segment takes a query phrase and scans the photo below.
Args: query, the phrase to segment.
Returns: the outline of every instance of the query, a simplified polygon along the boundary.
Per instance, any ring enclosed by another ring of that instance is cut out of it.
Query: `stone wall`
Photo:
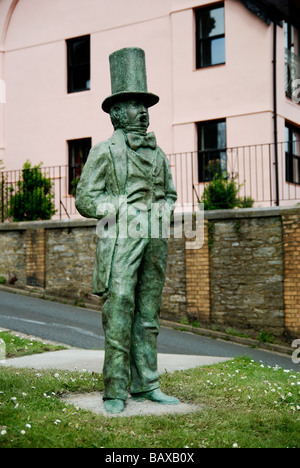
[[[1,229],[1,222],[0,224],[0,277],[5,278],[9,282],[11,278],[17,277],[17,284],[23,288],[26,284],[26,230],[16,230],[12,224],[10,230],[5,230]]]
[[[92,303],[101,309],[102,299],[91,294],[92,281],[97,238],[95,220],[82,220],[23,223],[0,224],[0,276],[5,277],[8,281],[10,273],[16,272],[18,280],[14,286],[32,288],[36,290],[43,289],[47,295],[74,300],[77,304],[82,305]],[[179,321],[186,316],[185,246],[184,239],[176,239],[172,237],[169,241],[169,252],[165,284],[164,289],[161,316],[166,319]]]
[[[270,208],[214,211],[205,213],[205,244],[199,251],[186,251],[186,270],[187,316],[204,324],[216,325],[219,329],[233,328],[255,336],[262,331],[276,335],[299,338],[300,332],[300,207]]]
[[[283,255],[281,219],[276,217],[215,221],[211,250],[211,322],[240,329],[263,329],[276,334],[280,333],[284,326],[283,273]]]
[[[205,214],[205,227],[204,246],[198,250],[187,250],[184,238],[178,239],[171,236],[169,243],[169,254],[166,279],[163,295],[162,318],[178,322],[182,321],[197,322],[201,325],[213,325],[221,329],[232,328],[256,335],[261,331],[270,332],[278,336],[287,333],[297,337],[300,332],[300,295],[298,286],[300,277],[300,208],[271,208],[209,212]],[[91,294],[91,288],[97,236],[95,220],[79,220],[0,224],[0,277],[10,278],[17,277],[16,287],[37,288],[48,294],[73,300],[82,305],[94,303],[101,310],[101,299]]]
[[[47,230],[46,241],[46,263],[47,267],[46,286],[46,291],[51,294],[56,295],[62,295],[62,290],[64,296],[70,298],[74,297],[83,300],[89,296],[91,292],[97,238],[96,231],[96,224],[89,225],[77,223],[73,223],[66,228],[59,227]]]

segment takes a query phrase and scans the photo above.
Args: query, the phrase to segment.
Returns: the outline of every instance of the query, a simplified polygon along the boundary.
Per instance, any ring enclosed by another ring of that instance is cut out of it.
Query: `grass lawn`
[[[67,349],[63,346],[59,345],[53,345],[39,341],[25,338],[16,333],[12,333],[5,331],[0,331],[0,340],[3,340],[5,344],[6,358],[23,357],[21,356],[29,355],[51,351]]]
[[[0,368],[0,448],[49,448],[99,447],[110,448],[167,448],[234,447],[247,448],[266,447],[270,448],[289,447],[300,447],[300,373],[274,368],[252,361],[246,357],[235,359],[229,362],[161,376],[161,386],[164,391],[181,399],[182,401],[205,405],[205,409],[196,413],[179,415],[121,418],[109,418],[79,409],[62,401],[60,395],[70,392],[103,391],[102,375],[85,372],[20,370],[11,368]]]

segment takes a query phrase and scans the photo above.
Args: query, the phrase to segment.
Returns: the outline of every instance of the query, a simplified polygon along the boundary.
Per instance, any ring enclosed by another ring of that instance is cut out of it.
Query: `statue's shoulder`
[[[89,154],[89,159],[97,159],[102,157],[108,154],[109,152],[109,140],[105,141],[99,142],[92,147]]]
[[[113,133],[113,134],[108,140],[104,141],[102,141],[96,144],[91,148],[89,156],[90,159],[102,159],[108,157],[110,157],[111,151],[115,149],[115,147],[119,148],[123,148],[125,144],[125,141],[123,132],[119,130],[118,130]]]
[[[165,163],[169,164],[169,160],[167,156],[163,150],[158,146],[157,147],[158,153]]]
[[[125,138],[123,130],[119,129],[117,129],[108,141],[110,147],[115,147],[124,148],[126,144],[125,143]]]
[[[160,154],[164,157],[166,157],[166,154],[165,153],[160,146],[157,145],[157,149],[159,153]]]

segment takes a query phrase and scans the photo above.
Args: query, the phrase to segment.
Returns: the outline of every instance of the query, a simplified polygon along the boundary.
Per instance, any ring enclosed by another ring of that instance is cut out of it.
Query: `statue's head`
[[[112,94],[102,102],[102,109],[111,115],[111,119],[115,128],[124,128],[125,123],[129,120],[129,125],[139,123],[139,125],[148,128],[149,124],[148,108],[158,103],[159,97],[152,93],[148,92],[146,71],[145,54],[143,50],[138,48],[125,48],[112,53],[109,58],[110,62],[111,82]]]
[[[129,99],[129,100],[116,103],[110,108],[110,115],[113,126],[115,130],[120,129],[131,131],[146,131],[149,126],[149,115],[148,108],[142,100],[138,99]]]

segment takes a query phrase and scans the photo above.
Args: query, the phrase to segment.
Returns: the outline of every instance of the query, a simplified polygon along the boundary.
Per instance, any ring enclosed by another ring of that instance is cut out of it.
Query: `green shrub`
[[[0,284],[2,285],[6,284],[6,278],[2,276],[0,276]]]
[[[254,201],[251,197],[241,197],[243,198],[239,198],[239,206],[237,207],[244,208],[249,208],[253,207]]]
[[[0,175],[0,222],[4,222],[7,216],[7,208],[6,203],[5,203],[8,190],[5,184],[5,173],[2,172]],[[4,171],[4,167],[3,162],[0,158],[0,171]]]
[[[262,329],[258,337],[258,340],[263,343],[276,343],[277,341],[273,334],[268,332],[266,332],[263,330]]]
[[[53,184],[50,178],[44,175],[41,170],[41,164],[31,167],[31,164],[28,160],[23,167],[21,178],[17,183],[17,190],[12,187],[10,188],[11,192],[9,203],[9,215],[15,222],[24,221],[49,220],[55,214],[54,201],[53,203],[54,195],[52,190]]]
[[[209,184],[205,187],[203,195],[200,202],[204,204],[204,210],[217,210],[239,208],[249,208],[253,206],[254,202],[250,197],[246,197],[240,198],[238,195],[242,185],[240,185],[236,182],[234,177],[227,177],[224,175],[217,174]]]

